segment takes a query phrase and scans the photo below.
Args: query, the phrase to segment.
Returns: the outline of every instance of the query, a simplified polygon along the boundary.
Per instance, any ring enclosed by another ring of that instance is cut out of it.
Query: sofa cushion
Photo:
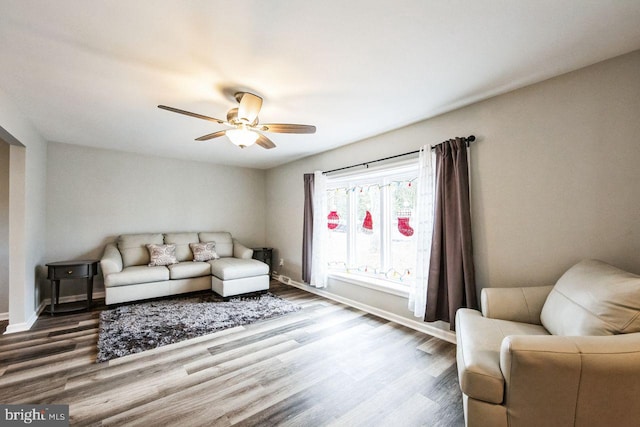
[[[164,233],[164,244],[176,244],[176,250],[175,254],[178,262],[189,261],[193,261],[193,255],[189,245],[190,243],[199,242],[198,234],[195,232],[186,232],[182,233]]]
[[[233,242],[231,234],[227,232],[200,232],[199,235],[200,242],[216,242],[216,250],[217,254],[221,257],[233,257]]]
[[[267,275],[269,271],[268,265],[257,260],[251,259],[225,258],[219,258],[221,259],[208,261],[211,266],[211,274],[222,280],[231,280],[241,278],[258,276],[263,275]]]
[[[541,314],[541,321],[544,327],[554,335],[575,336],[606,335],[640,332],[640,276],[629,273],[598,260],[584,260],[573,266],[559,279],[545,302]]]
[[[157,233],[151,234],[127,234],[119,236],[117,244],[122,257],[123,267],[143,265],[147,265],[150,260],[149,252],[146,246],[148,244],[164,244],[163,234]]]
[[[210,275],[211,271],[211,266],[206,262],[201,262],[185,261],[187,262],[182,262],[168,266],[170,274],[170,279],[182,279],[198,277]]]
[[[190,243],[189,245],[193,253],[193,257],[194,261],[201,261],[201,262],[218,259],[221,257],[215,251],[216,242],[207,242],[205,243]]]
[[[504,378],[500,366],[500,351],[502,342],[505,337],[512,335],[549,335],[543,326],[510,321],[486,318],[478,311],[469,309],[459,309],[456,316],[457,354],[457,363],[460,386],[463,393],[472,398],[496,404],[502,404],[504,396]]]
[[[167,267],[163,266],[157,266],[153,267],[145,266],[132,266],[124,268],[121,272],[116,273],[112,273],[106,276],[104,281],[105,287],[111,287],[145,283],[169,280],[169,271]]]
[[[166,244],[160,245],[152,244],[148,244],[147,247],[149,251],[150,257],[150,261],[148,266],[166,266],[174,264],[178,262],[175,255],[175,250],[176,248],[174,244]]]

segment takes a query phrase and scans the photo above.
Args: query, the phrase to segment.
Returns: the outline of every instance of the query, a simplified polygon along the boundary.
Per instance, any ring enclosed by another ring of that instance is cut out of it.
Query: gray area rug
[[[214,294],[210,294],[153,301],[126,305],[103,311],[100,315],[97,362],[103,362],[119,357],[140,352],[233,327],[279,316],[300,310],[301,307],[270,293],[258,295],[246,296],[232,298],[226,301]]]

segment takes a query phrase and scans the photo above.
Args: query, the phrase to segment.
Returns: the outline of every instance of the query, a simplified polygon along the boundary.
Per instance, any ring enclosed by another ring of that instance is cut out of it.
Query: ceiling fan
[[[239,107],[230,109],[227,113],[227,121],[159,104],[158,108],[225,125],[233,128],[215,132],[196,138],[197,142],[213,139],[225,135],[236,145],[243,148],[256,144],[266,149],[271,149],[277,147],[272,141],[260,132],[288,133],[299,134],[312,134],[316,132],[316,127],[311,125],[272,123],[260,125],[258,117],[263,101],[261,97],[248,92],[237,92],[234,96],[239,103]]]

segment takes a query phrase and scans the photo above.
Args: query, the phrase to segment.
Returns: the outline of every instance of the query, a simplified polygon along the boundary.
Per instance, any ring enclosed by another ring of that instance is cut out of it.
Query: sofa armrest
[[[606,336],[534,336],[516,335],[506,337],[502,342],[500,354],[500,364],[505,380],[505,401],[510,419],[510,425],[530,425],[533,419],[536,425],[586,425],[592,423],[607,425],[636,425],[640,415],[640,406],[637,401],[640,390],[640,333]]]
[[[109,274],[123,271],[123,263],[121,254],[117,247],[115,243],[108,243],[105,248],[104,253],[101,259],[100,264],[104,278]]]
[[[540,316],[545,301],[553,286],[543,286],[541,287],[492,288],[484,288],[481,293],[481,304],[483,316],[490,318],[541,325]]]
[[[485,318],[477,310],[462,308],[456,311],[456,355],[459,383],[463,393],[472,398],[493,404],[499,404],[503,402],[504,390],[504,377],[500,368],[499,348],[504,336],[499,326],[499,322]]]
[[[253,250],[243,245],[237,241],[238,240],[233,239],[233,255],[235,258],[246,259],[251,259],[253,255]]]

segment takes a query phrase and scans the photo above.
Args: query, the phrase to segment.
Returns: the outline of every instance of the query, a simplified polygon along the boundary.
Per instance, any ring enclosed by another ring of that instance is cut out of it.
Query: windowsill
[[[382,292],[406,298],[409,298],[409,286],[397,284],[389,281],[364,276],[338,272],[329,272],[327,277],[334,279]]]

